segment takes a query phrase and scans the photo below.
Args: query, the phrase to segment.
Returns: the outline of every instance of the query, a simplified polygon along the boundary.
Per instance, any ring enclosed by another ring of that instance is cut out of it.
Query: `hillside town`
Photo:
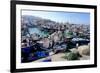
[[[66,23],[56,22],[48,19],[44,19],[39,17],[24,15],[21,19],[21,61],[22,63],[31,62],[45,62],[60,61],[77,60],[85,60],[89,59],[90,55],[90,50],[89,46],[90,42],[90,28],[89,24],[73,24],[69,22],[66,21]]]

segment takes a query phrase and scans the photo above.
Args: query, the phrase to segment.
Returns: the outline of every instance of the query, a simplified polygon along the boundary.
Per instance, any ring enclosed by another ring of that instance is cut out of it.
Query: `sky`
[[[68,12],[54,11],[41,11],[27,10],[22,10],[22,15],[28,15],[40,17],[46,19],[50,19],[50,20],[62,23],[66,23],[67,22],[75,24],[84,24],[89,25],[90,23],[90,13],[74,12]]]

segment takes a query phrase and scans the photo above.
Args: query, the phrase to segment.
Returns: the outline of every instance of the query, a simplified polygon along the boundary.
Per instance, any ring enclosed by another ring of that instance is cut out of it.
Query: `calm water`
[[[38,28],[34,27],[35,28],[29,28],[30,35],[31,34],[35,34],[33,33],[40,35],[40,37],[45,37],[49,35],[50,34],[46,31],[42,31]]]

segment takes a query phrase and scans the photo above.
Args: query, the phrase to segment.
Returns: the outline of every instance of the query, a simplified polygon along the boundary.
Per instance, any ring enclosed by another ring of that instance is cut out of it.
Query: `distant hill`
[[[31,26],[43,24],[43,25],[45,24],[49,25],[47,24],[51,25],[56,23],[55,22],[50,20],[41,18],[39,17],[28,15],[23,15],[21,19],[22,21],[22,25],[24,25],[24,24],[30,27]]]

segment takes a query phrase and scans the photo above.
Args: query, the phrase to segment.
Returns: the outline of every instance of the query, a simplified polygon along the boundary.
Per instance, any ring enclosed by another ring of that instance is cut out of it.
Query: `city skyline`
[[[77,24],[84,24],[89,25],[90,23],[90,13],[76,12],[68,12],[54,11],[38,11],[26,10],[22,10],[22,15],[28,15],[40,17],[42,18],[51,20],[56,22],[63,23],[70,22],[68,23]]]

